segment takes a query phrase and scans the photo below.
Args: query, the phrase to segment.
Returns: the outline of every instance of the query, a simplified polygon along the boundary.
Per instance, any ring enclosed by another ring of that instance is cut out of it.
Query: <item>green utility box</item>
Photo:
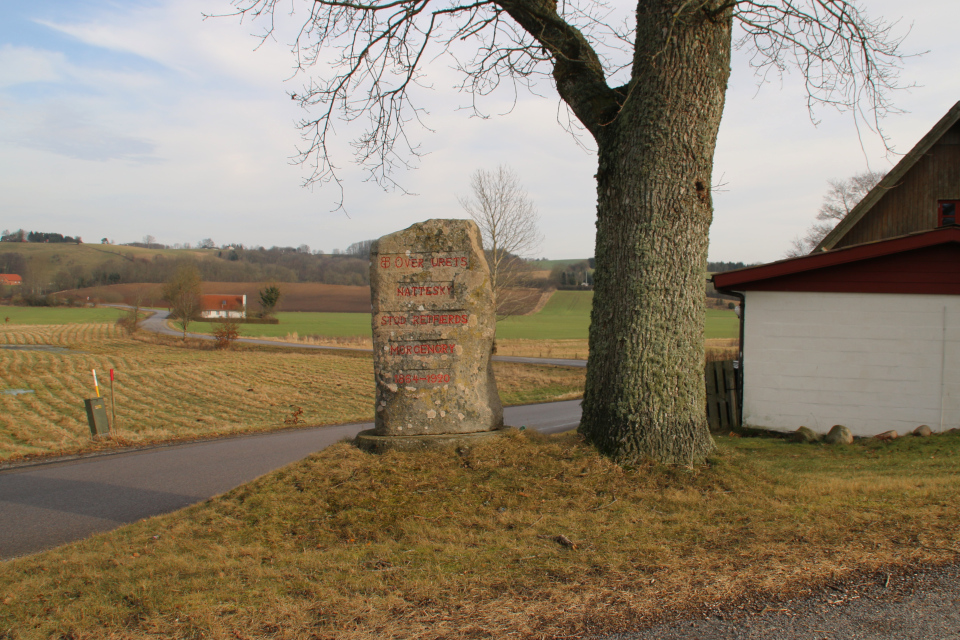
[[[91,399],[84,399],[90,429],[92,437],[109,436],[109,424],[104,402],[104,398],[95,398]]]

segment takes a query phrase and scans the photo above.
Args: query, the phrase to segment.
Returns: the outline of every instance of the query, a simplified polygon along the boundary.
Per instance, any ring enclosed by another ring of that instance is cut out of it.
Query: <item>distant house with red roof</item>
[[[246,317],[246,295],[205,294],[201,296],[201,312],[200,314],[202,318],[218,318],[241,319]]]
[[[22,285],[22,279],[20,275],[14,274],[0,274],[0,285]]]

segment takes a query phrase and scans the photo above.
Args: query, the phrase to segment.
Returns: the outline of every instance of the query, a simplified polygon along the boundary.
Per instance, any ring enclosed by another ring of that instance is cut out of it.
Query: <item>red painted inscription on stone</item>
[[[433,257],[431,260],[431,267],[461,267],[466,268],[468,265],[468,258],[465,256],[456,256],[452,257]]]
[[[449,285],[398,285],[395,293],[399,297],[445,296],[453,296],[453,287]]]
[[[396,373],[393,377],[393,381],[398,384],[445,384],[450,382],[451,378],[451,374],[447,373],[419,373]]]
[[[456,344],[446,343],[426,343],[404,344],[396,344],[394,343],[389,345],[389,355],[451,355],[455,354],[456,348]]]
[[[421,315],[385,315],[381,317],[381,326],[426,325],[464,325],[468,323],[469,318],[469,314],[423,314]]]
[[[379,265],[381,269],[422,269],[426,267],[457,267],[466,268],[469,264],[467,256],[432,256],[428,262],[425,257],[417,256],[407,256],[401,255],[391,256],[388,255],[379,257]]]

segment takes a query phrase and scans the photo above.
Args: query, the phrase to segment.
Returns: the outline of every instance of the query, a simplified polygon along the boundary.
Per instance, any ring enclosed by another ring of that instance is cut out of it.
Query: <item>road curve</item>
[[[30,466],[0,471],[0,559],[7,559],[40,551],[145,518],[173,511],[227,491],[259,476],[296,461],[373,425],[366,423],[309,428],[233,437],[194,443],[151,447],[127,452],[51,461]],[[518,427],[523,426],[550,433],[573,429],[580,422],[580,403],[571,401],[505,408],[505,423]]]

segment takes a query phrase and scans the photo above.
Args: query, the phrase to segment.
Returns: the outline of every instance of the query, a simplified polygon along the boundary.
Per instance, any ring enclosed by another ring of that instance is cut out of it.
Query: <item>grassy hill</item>
[[[137,247],[114,245],[54,243],[23,243],[5,242],[0,245],[0,253],[15,253],[24,257],[28,266],[34,273],[53,272],[66,267],[76,266],[90,269],[102,263],[107,259],[116,258],[127,260],[133,260],[139,258],[153,259],[157,254],[170,258],[189,256],[199,259],[209,256],[212,252],[201,250],[149,249]]]
[[[27,243],[5,242],[0,244],[0,270],[9,270],[22,276],[24,281],[22,294],[44,294],[66,287],[60,284],[61,280],[71,281],[64,275],[91,274],[107,264],[142,263],[151,262],[159,256],[171,260],[188,257],[199,261],[210,255],[210,251],[196,250],[153,249],[113,245],[56,243]]]

